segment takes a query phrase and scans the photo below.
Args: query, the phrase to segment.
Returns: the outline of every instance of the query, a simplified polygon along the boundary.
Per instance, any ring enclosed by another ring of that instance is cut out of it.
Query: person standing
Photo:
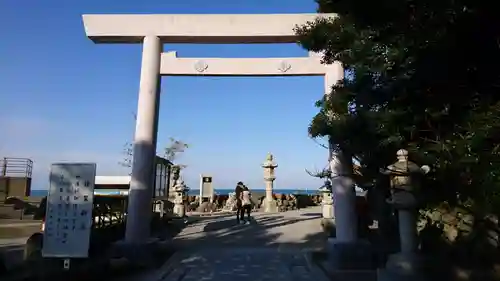
[[[241,214],[241,218],[240,218],[242,222],[247,224],[250,223],[250,215],[252,207],[251,193],[250,192],[247,186],[243,185],[243,190],[241,194],[242,210],[240,214]],[[245,220],[244,216],[245,212],[247,215],[247,219]]]
[[[238,182],[235,189],[236,205],[236,217],[238,225],[241,221],[240,218],[243,218],[243,211],[242,206],[243,208],[241,197],[241,195],[243,191],[243,187],[244,185],[242,181]]]

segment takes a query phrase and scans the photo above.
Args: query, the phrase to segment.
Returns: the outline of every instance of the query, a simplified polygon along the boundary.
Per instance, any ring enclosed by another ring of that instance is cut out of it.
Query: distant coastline
[[[311,195],[318,194],[318,190],[316,189],[276,189],[275,188],[274,193],[283,194],[306,194]],[[36,197],[43,197],[47,195],[47,190],[31,190],[31,196]],[[233,189],[215,189],[215,193],[221,195],[226,195],[235,190]],[[193,189],[188,192],[188,195],[199,195],[200,192],[199,189]],[[252,189],[253,191],[261,193],[265,192],[265,189]]]

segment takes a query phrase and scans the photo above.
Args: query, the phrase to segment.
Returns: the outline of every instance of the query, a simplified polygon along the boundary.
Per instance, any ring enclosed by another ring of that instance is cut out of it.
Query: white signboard
[[[213,199],[214,191],[212,184],[212,177],[207,175],[201,175],[200,180],[200,198],[208,198],[211,200]]]
[[[84,258],[88,256],[89,243],[93,218],[92,213],[96,167],[96,163],[59,163],[51,165],[50,180],[50,186],[47,201],[45,225],[42,254],[45,257],[78,258]]]

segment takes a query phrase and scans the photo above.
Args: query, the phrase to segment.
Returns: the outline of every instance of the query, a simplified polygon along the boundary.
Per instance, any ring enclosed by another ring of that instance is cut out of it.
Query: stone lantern
[[[330,181],[331,180],[326,180],[323,186],[321,186],[318,190],[318,192],[322,194],[322,217],[325,219],[333,219],[333,206],[332,185]]]
[[[179,217],[183,218],[186,216],[185,203],[185,197],[189,189],[184,182],[180,176],[174,183],[173,187],[175,192],[174,207],[173,212]]]
[[[430,171],[429,167],[425,165],[421,167],[414,163],[408,160],[408,150],[401,149],[397,153],[397,162],[380,171],[385,175],[389,175],[391,180],[391,198],[386,201],[397,210],[399,225],[399,232],[401,248],[400,252],[389,256],[385,269],[379,270],[378,275],[378,280],[413,280],[421,280],[425,277],[422,276],[422,258],[418,253],[418,233],[417,231],[418,203],[415,196],[415,192],[418,187],[420,177],[426,174]]]
[[[266,161],[261,165],[264,170],[264,176],[266,195],[263,201],[262,205],[265,212],[278,212],[277,204],[273,197],[273,188],[274,180],[276,179],[274,170],[279,166],[274,162],[273,154],[269,153],[267,154]]]
[[[330,236],[334,235],[333,231],[334,227],[334,211],[333,202],[332,189],[332,185],[330,180],[326,180],[323,185],[317,191],[322,194],[322,217],[321,224],[325,232],[331,235]]]

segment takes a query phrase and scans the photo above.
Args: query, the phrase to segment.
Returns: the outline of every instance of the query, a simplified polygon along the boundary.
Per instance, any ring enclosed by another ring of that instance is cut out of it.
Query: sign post
[[[212,176],[202,174],[201,176],[200,174],[200,206],[203,202],[203,198],[208,198],[210,203],[213,203],[213,199],[214,191],[212,183]]]
[[[42,254],[43,257],[59,258],[64,258],[64,267],[69,270],[70,258],[87,258],[88,254],[93,216],[92,214],[93,206],[95,177],[96,173],[96,163],[57,163],[51,165],[50,178],[50,186],[48,194],[47,202]]]

